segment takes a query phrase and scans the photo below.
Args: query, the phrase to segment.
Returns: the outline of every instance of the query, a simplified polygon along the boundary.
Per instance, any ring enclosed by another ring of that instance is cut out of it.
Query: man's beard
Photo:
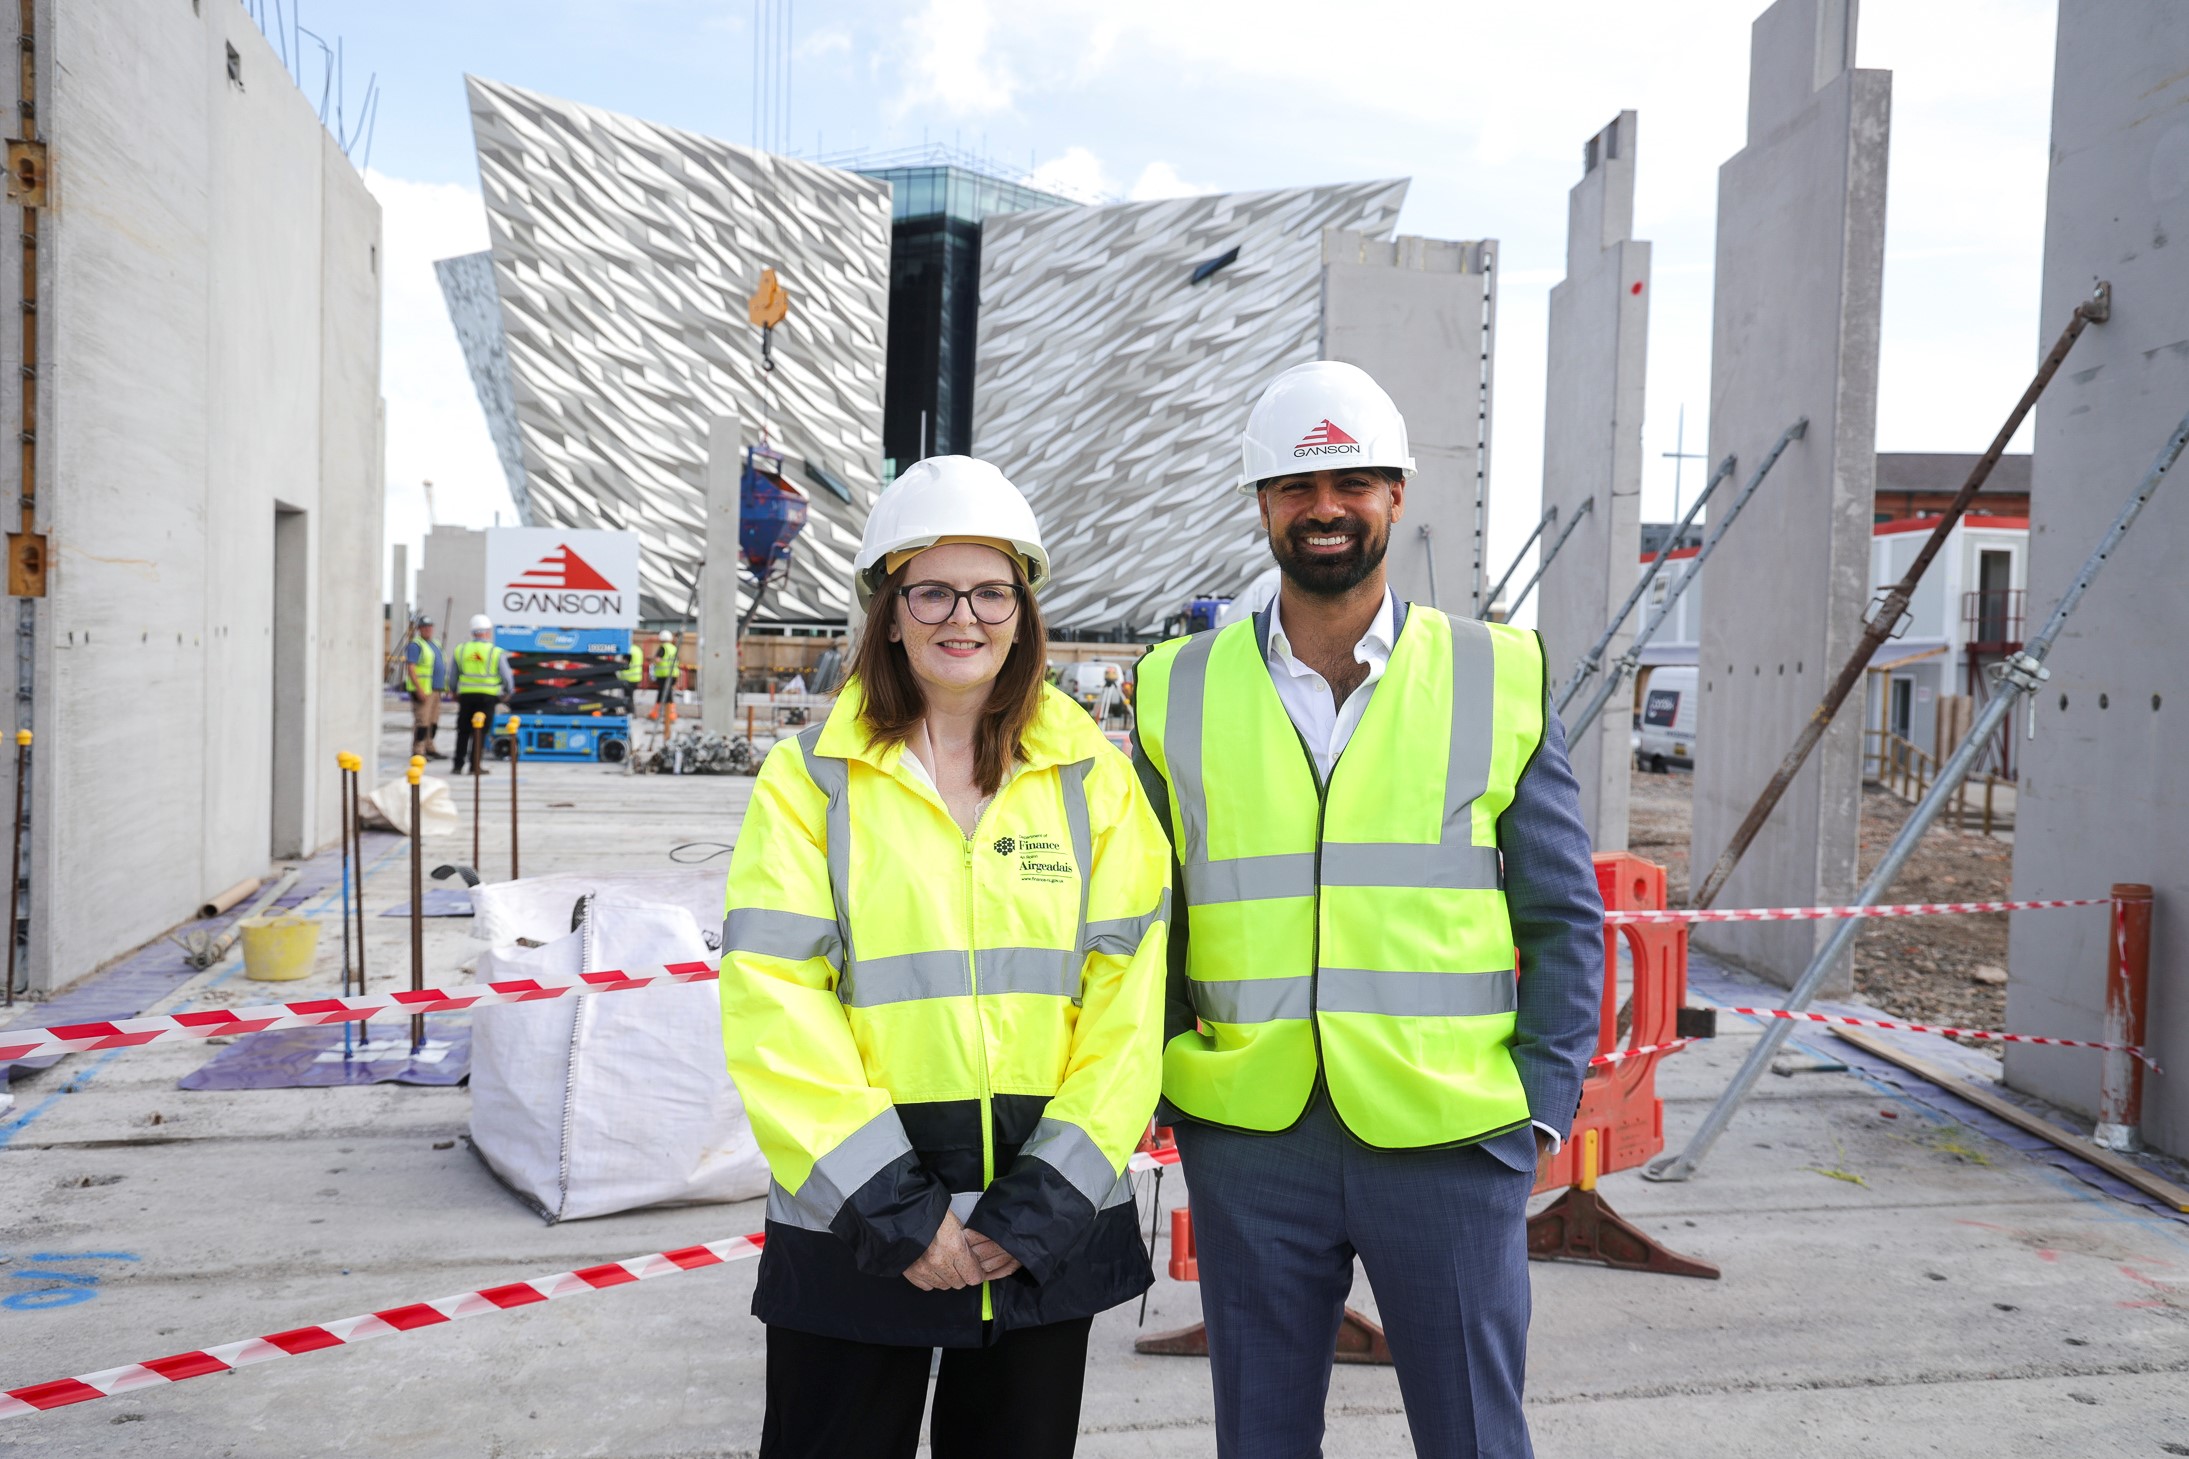
[[[1339,597],[1361,584],[1384,562],[1388,544],[1388,533],[1371,534],[1367,522],[1350,515],[1336,522],[1297,526],[1285,536],[1270,535],[1272,553],[1285,578],[1301,590],[1315,596]],[[1306,555],[1300,548],[1299,538],[1340,533],[1353,535],[1353,546],[1336,556]]]

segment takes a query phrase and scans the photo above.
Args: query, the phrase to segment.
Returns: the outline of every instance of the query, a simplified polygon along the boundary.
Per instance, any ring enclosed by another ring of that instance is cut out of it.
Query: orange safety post
[[[1565,1193],[1527,1222],[1530,1258],[1590,1261],[1625,1269],[1715,1278],[1719,1268],[1670,1251],[1612,1210],[1595,1187],[1599,1175],[1640,1167],[1664,1149],[1663,1104],[1655,1089],[1656,1066],[1670,1051],[1589,1068],[1570,1138],[1539,1164],[1536,1192],[1566,1188]],[[1605,973],[1598,1053],[1673,1043],[1683,1035],[1681,1011],[1686,1001],[1688,926],[1629,923],[1604,928]],[[1666,909],[1665,869],[1622,851],[1593,857],[1605,911]],[[1631,958],[1631,988],[1621,990],[1619,955],[1622,937]],[[1631,1023],[1621,1036],[1621,1005],[1631,1008]]]

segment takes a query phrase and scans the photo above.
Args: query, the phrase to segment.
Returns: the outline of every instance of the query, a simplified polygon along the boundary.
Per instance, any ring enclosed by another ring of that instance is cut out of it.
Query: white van
[[[1643,680],[1634,741],[1636,768],[1662,774],[1670,767],[1692,768],[1694,763],[1695,733],[1699,709],[1699,672],[1696,666],[1667,665],[1651,669]]]

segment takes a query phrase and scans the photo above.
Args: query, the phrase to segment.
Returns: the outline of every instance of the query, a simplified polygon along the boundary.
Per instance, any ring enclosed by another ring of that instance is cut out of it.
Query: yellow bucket
[[[319,930],[317,922],[298,914],[248,918],[241,921],[241,941],[247,979],[263,981],[290,981],[304,979],[312,972]]]

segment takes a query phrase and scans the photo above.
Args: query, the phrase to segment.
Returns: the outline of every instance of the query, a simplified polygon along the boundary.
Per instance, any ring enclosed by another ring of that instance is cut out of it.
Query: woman
[[[1044,681],[1046,639],[1034,597],[1050,573],[1030,507],[993,465],[956,455],[918,462],[876,500],[854,567],[867,618],[850,677],[824,723],[775,746],[757,780],[730,869],[721,998],[728,1063],[774,1176],[753,1312],[769,1325],[764,1459],[911,1456],[917,1441],[934,1347],[943,1347],[930,1439],[937,1458],[1069,1456],[1074,1450],[1088,1332],[1093,1314],[1143,1292],[1152,1278],[1123,1170],[1158,1097],[1169,852],[1131,769],[1081,708]]]

